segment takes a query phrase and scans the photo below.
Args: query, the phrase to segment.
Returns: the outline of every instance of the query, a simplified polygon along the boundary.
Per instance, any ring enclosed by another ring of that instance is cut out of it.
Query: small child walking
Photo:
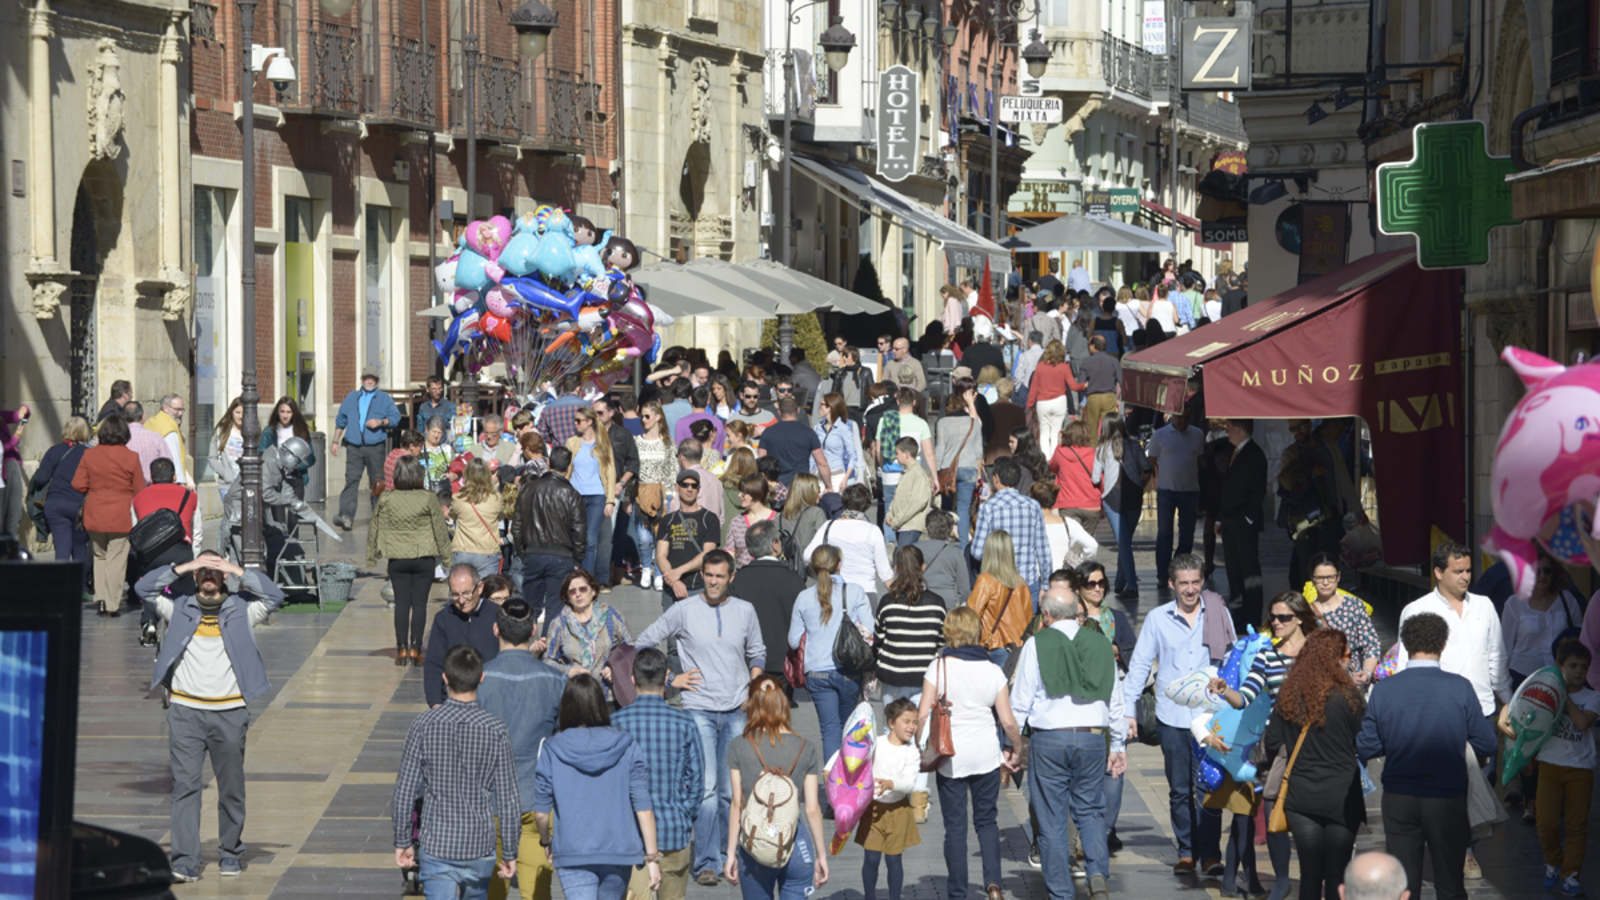
[[[1557,646],[1555,656],[1569,691],[1564,716],[1558,719],[1550,736],[1537,755],[1538,767],[1536,827],[1545,858],[1544,889],[1557,891],[1562,897],[1578,897],[1584,895],[1578,879],[1586,843],[1597,752],[1591,730],[1600,715],[1600,692],[1587,688],[1586,681],[1593,654],[1576,639],[1567,639]],[[1503,734],[1514,736],[1509,720],[1510,706],[1502,710],[1498,724]],[[1565,823],[1564,842],[1560,832]]]
[[[920,844],[920,837],[909,798],[920,770],[920,752],[914,743],[917,726],[917,706],[905,698],[898,698],[885,705],[884,715],[888,731],[875,739],[872,762],[875,785],[874,799],[859,823],[853,840],[865,850],[862,872],[865,900],[875,900],[880,860],[887,854],[889,900],[901,900],[904,875],[901,856],[906,849]]]

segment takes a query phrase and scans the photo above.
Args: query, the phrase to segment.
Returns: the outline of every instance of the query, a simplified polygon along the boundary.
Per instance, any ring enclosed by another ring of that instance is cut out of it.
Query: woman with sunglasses
[[[634,538],[640,561],[639,588],[661,590],[665,583],[655,556],[656,542],[654,531],[669,497],[673,496],[675,481],[678,469],[676,447],[666,429],[664,413],[658,401],[649,401],[640,408],[640,418],[643,425],[643,434],[634,440],[640,459],[638,487],[634,496],[634,512],[630,520],[635,529]]]
[[[1102,633],[1111,641],[1119,670],[1125,673],[1138,636],[1124,610],[1106,605],[1110,581],[1103,564],[1093,560],[1086,560],[1073,569],[1065,570],[1076,578],[1073,582],[1085,621],[1093,621],[1098,624]],[[1105,805],[1104,819],[1107,830],[1107,846],[1109,851],[1118,851],[1124,846],[1116,834],[1116,825],[1120,810],[1125,779],[1123,775],[1113,776],[1107,773],[1104,783]],[[1052,587],[1059,577],[1058,573],[1051,577]]]
[[[614,674],[606,664],[611,652],[619,645],[632,643],[633,638],[621,613],[599,599],[599,585],[594,576],[582,568],[572,570],[563,581],[560,592],[564,607],[547,628],[546,635],[540,642],[544,644],[544,660],[572,677],[587,672],[603,681],[609,700]]]
[[[1372,674],[1382,656],[1382,648],[1371,618],[1371,611],[1361,599],[1339,588],[1340,572],[1337,560],[1331,553],[1319,552],[1310,559],[1310,580],[1302,592],[1323,625],[1344,632],[1350,643],[1350,665],[1352,677],[1358,686],[1364,686],[1372,682]]]
[[[1209,690],[1237,709],[1243,709],[1265,690],[1275,703],[1290,669],[1310,634],[1321,628],[1321,623],[1303,596],[1286,591],[1273,598],[1263,630],[1272,635],[1272,643],[1256,655],[1249,672],[1237,691],[1229,689],[1223,679],[1212,679]],[[1227,866],[1224,876],[1224,893],[1232,893],[1235,866],[1242,864],[1250,879],[1249,896],[1262,894],[1255,872],[1253,819],[1234,815],[1227,850]],[[1269,900],[1284,900],[1289,890],[1290,836],[1282,833],[1268,833],[1267,845],[1274,872],[1275,884]],[[1282,783],[1281,771],[1275,764],[1265,786],[1266,815],[1270,817]],[[1206,744],[1220,750],[1226,746],[1220,737],[1211,734]],[[1288,756],[1286,751],[1282,756],[1286,764]]]

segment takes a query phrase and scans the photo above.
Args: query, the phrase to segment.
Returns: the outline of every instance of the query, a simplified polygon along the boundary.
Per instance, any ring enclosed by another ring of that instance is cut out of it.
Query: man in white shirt
[[[1040,605],[1045,627],[1021,647],[1010,702],[1018,724],[1030,727],[1030,802],[1038,818],[1037,838],[1048,896],[1055,900],[1070,900],[1073,894],[1066,834],[1069,811],[1080,835],[1092,900],[1105,899],[1109,871],[1103,783],[1107,773],[1118,777],[1126,768],[1126,722],[1119,713],[1124,703],[1111,642],[1103,635],[1079,627],[1079,602],[1069,586],[1057,585],[1047,590]],[[1072,660],[1072,664],[1053,664],[1047,669],[1041,663],[1041,656]],[[1109,755],[1105,734],[1110,731]]]
[[[1498,703],[1509,702],[1513,687],[1510,682],[1500,620],[1490,599],[1467,591],[1472,579],[1472,557],[1470,548],[1455,542],[1444,542],[1435,549],[1431,562],[1437,589],[1404,606],[1399,621],[1401,628],[1409,618],[1422,613],[1432,613],[1442,617],[1449,627],[1449,636],[1438,663],[1443,671],[1463,676],[1471,683],[1483,712],[1493,728]],[[1469,846],[1463,876],[1465,880],[1482,880],[1482,870]],[[1403,670],[1409,658],[1404,645],[1399,644],[1397,666]],[[1496,768],[1496,759],[1491,756],[1485,771],[1492,774]]]
[[[1174,553],[1187,554],[1192,552],[1199,497],[1199,467],[1204,448],[1204,436],[1199,429],[1190,428],[1190,416],[1186,411],[1171,418],[1170,422],[1152,435],[1147,452],[1157,475],[1158,531],[1155,554],[1157,572],[1165,570]],[[1174,511],[1177,515],[1177,546],[1174,552]]]
[[[979,299],[978,284],[976,279],[968,279],[965,283],[967,290],[965,300],[969,316],[977,306]]]
[[[1068,288],[1074,292],[1090,290],[1091,286],[1090,278],[1081,260],[1074,260],[1074,264],[1069,273],[1067,284]]]

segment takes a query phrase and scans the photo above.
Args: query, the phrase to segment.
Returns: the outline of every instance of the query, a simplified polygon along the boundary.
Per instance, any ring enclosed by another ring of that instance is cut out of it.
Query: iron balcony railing
[[[477,69],[476,118],[478,136],[537,147],[577,151],[598,144],[600,85],[584,80],[576,74],[544,67],[532,67],[528,72],[519,61],[480,55]],[[464,87],[452,88],[450,99],[450,128],[458,134],[465,131],[467,113]]]
[[[382,95],[382,85],[375,85],[369,96],[368,113],[375,116],[386,116],[396,122],[428,129],[436,127],[436,69],[437,46],[431,44],[424,48],[420,40],[395,37],[390,43],[390,80],[387,85],[388,97]]]
[[[1102,35],[1101,54],[1101,69],[1106,82],[1114,87],[1144,99],[1165,99],[1168,92],[1168,58],[1152,54],[1107,32]]]
[[[1202,97],[1192,93],[1184,93],[1181,100],[1180,117],[1191,126],[1238,143],[1246,143],[1247,137],[1237,103],[1220,99],[1207,103]]]
[[[305,55],[295,60],[299,78],[281,93],[282,105],[289,110],[336,116],[356,116],[363,110],[364,93],[361,59],[361,37],[354,29],[331,22],[311,22],[298,37]]]
[[[191,35],[193,39],[217,40],[216,29],[215,25],[218,8],[215,3],[209,3],[202,0],[191,0]]]

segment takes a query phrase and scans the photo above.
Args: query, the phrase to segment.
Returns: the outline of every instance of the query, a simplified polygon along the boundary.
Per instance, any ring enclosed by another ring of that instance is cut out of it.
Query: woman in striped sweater
[[[885,705],[897,698],[905,698],[920,706],[924,676],[944,645],[943,628],[946,610],[939,596],[927,590],[923,577],[924,556],[916,544],[899,547],[894,556],[894,578],[877,613],[874,644],[877,656],[877,676],[882,686],[882,698]],[[918,823],[926,822],[928,807],[928,774],[919,773],[910,796],[913,813]]]
[[[1322,626],[1315,612],[1301,594],[1291,591],[1278,594],[1270,604],[1263,630],[1272,635],[1272,643],[1254,658],[1250,672],[1237,691],[1228,689],[1221,679],[1213,679],[1210,689],[1236,709],[1243,709],[1265,690],[1275,704],[1283,682],[1310,633]],[[1228,848],[1229,865],[1224,878],[1225,888],[1233,884],[1233,867],[1236,860],[1242,862],[1251,880],[1255,881],[1252,827],[1248,818],[1235,815]],[[1290,842],[1287,833],[1268,833],[1267,844],[1276,882],[1269,900],[1283,900],[1288,894]],[[1282,782],[1274,784],[1269,777],[1264,795],[1269,819]],[[1259,894],[1258,885],[1251,884],[1250,896]],[[1213,734],[1207,742],[1221,742]]]

